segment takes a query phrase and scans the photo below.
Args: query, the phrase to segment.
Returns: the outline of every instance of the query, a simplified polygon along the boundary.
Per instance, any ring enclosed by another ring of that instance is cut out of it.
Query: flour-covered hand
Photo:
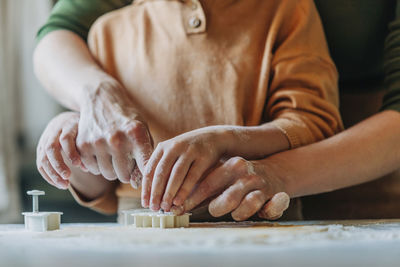
[[[65,112],[51,120],[45,129],[39,141],[37,148],[37,168],[45,180],[52,185],[60,189],[66,189],[69,184],[69,178],[72,172],[64,160],[70,160],[73,165],[79,167],[84,168],[81,162],[80,154],[78,153],[75,142],[77,134],[79,118],[79,113],[75,112]],[[66,159],[64,159],[63,153],[64,154]]]
[[[85,98],[85,103],[80,110],[80,117],[77,141],[77,146],[81,155],[82,161],[85,166],[92,174],[97,175],[101,174],[105,178],[109,180],[119,179],[123,183],[131,183],[135,188],[139,185],[137,179],[141,172],[143,173],[147,160],[149,159],[153,149],[151,136],[145,123],[139,117],[129,96],[123,87],[117,83],[102,83],[96,88],[92,89],[88,88]],[[140,171],[135,170],[136,163]]]
[[[235,220],[240,221],[245,220],[257,213],[260,217],[271,220],[278,219],[288,207],[290,199],[286,191],[284,183],[279,179],[268,174],[268,169],[263,165],[261,161],[248,161],[240,157],[235,157],[228,160],[213,170],[196,188],[189,198],[185,201],[183,209],[178,212],[189,211],[207,199],[214,198],[209,205],[209,211],[212,216],[217,217],[230,213]]]
[[[226,145],[226,132],[224,126],[211,126],[188,132],[171,139],[158,144],[147,165],[143,180],[142,193],[142,206],[157,210],[162,209],[169,211],[172,205],[182,205],[184,201],[192,191],[195,186],[208,169],[213,166],[220,158],[224,154]]]

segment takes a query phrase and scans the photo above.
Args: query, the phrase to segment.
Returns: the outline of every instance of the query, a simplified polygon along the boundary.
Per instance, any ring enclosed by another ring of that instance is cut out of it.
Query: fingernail
[[[142,205],[144,208],[148,208],[149,206],[149,204],[147,200],[142,200]]]
[[[81,162],[81,166],[80,164],[82,171],[87,172],[88,172],[88,170]]]
[[[182,206],[183,204],[183,202],[181,198],[179,197],[175,197],[173,201],[173,204],[176,206]]]
[[[133,179],[131,179],[130,182],[132,186],[134,189],[138,189],[139,187],[137,181]]]
[[[192,208],[197,205],[192,205],[194,204],[191,198],[190,198],[186,200],[185,201],[182,205],[183,209],[186,210],[192,209]]]
[[[67,180],[69,178],[70,174],[71,173],[67,171],[63,171],[61,175],[64,180]]]
[[[169,211],[170,207],[170,206],[167,202],[163,201],[161,204],[161,208],[165,211]]]
[[[58,188],[62,190],[66,190],[68,188],[68,184],[63,183],[59,183],[61,184],[58,184]]]
[[[157,204],[152,203],[151,206],[151,210],[156,211],[158,211],[160,208],[161,207]]]
[[[77,159],[73,159],[72,164],[75,166],[81,165],[81,161],[80,160],[76,158]]]
[[[183,206],[174,206],[171,208],[171,212],[172,212],[176,215],[180,215],[184,213],[184,209]]]

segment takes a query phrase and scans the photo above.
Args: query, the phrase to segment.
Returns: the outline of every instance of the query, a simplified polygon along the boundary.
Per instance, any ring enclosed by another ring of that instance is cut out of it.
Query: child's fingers
[[[73,124],[64,129],[63,130],[59,138],[60,144],[65,154],[72,163],[75,166],[79,166],[83,163],[81,163],[80,155],[76,147],[76,143],[77,131],[78,124]]]
[[[143,175],[142,188],[141,197],[142,201],[142,205],[144,208],[148,208],[149,206],[151,190],[152,190],[152,184],[155,171],[157,165],[163,154],[162,150],[161,150],[157,147],[147,164]]]
[[[158,163],[156,168],[154,174],[151,191],[150,206],[152,210],[159,210],[160,206],[161,199],[164,193],[172,168],[176,161],[178,156],[173,153],[168,154],[164,154]]]
[[[215,217],[219,217],[231,212],[237,209],[240,204],[247,194],[257,189],[261,186],[259,182],[255,179],[249,179],[249,177],[243,177],[235,181],[234,184],[229,187],[220,195],[211,202],[209,206],[209,211],[211,215]]]
[[[161,205],[161,208],[165,210],[165,211],[169,211],[172,205],[172,201],[182,184],[191,165],[193,161],[190,157],[189,159],[185,153],[177,160],[172,169],[170,177],[168,181]]]
[[[256,214],[259,209],[264,205],[267,200],[267,198],[266,193],[261,191],[262,190],[257,190],[251,192],[247,194],[240,204],[231,214],[233,219],[237,221],[241,221],[245,220],[249,218],[253,215]]]
[[[184,204],[184,202],[193,190],[195,186],[208,168],[209,168],[211,163],[207,161],[199,160],[195,160],[192,164],[182,185],[173,201],[173,205],[180,206]]]
[[[285,210],[289,207],[290,202],[290,198],[288,194],[284,192],[280,192],[280,193],[275,194],[264,206],[258,213],[259,217],[269,220],[274,220],[280,218]]]
[[[64,161],[64,160],[61,153],[61,146],[58,141],[58,137],[49,140],[49,142],[46,146],[46,154],[47,158],[55,171],[65,180],[68,180],[71,174],[71,171]]]
[[[60,175],[55,171],[47,157],[47,155],[44,159],[43,163],[42,161],[42,166],[44,170],[53,183],[55,184],[57,188],[64,189],[66,189],[67,188],[69,183],[66,180],[62,179]]]
[[[190,211],[198,205],[207,199],[213,196],[227,188],[236,180],[241,177],[245,177],[248,173],[247,167],[248,163],[247,161],[239,157],[234,157],[224,162],[219,166],[215,168],[212,172],[208,174],[206,178],[202,180],[198,186],[184,203],[185,211]]]
[[[216,168],[203,180],[202,180],[198,186],[184,203],[184,208],[186,212],[191,210],[207,199],[215,195],[219,192],[230,186],[231,182],[235,179],[236,175],[235,173],[229,172],[229,165],[225,163],[220,166]]]

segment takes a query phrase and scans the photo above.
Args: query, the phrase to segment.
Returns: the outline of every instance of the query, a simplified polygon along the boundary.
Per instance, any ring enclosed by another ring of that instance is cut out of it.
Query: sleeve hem
[[[293,149],[301,146],[301,142],[299,136],[296,134],[295,125],[293,125],[293,122],[287,119],[277,119],[271,122],[271,123],[281,131],[284,133],[288,140],[290,145],[290,149]]]
[[[54,31],[61,30],[65,30],[70,31],[76,34],[86,42],[87,40],[85,35],[75,30],[69,28],[58,26],[46,26],[39,30],[36,36],[36,43],[38,43],[48,34]]]

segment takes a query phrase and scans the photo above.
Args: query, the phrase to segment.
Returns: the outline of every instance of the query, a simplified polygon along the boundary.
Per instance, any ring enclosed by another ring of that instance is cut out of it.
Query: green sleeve
[[[62,29],[69,30],[77,34],[85,40],[87,39],[88,33],[91,26],[97,18],[106,13],[119,8],[123,7],[132,3],[132,0],[59,0],[51,12],[50,16],[44,26],[41,27],[37,34],[37,41],[41,40],[45,35],[52,31]]]
[[[385,84],[388,91],[385,96],[383,102],[382,110],[393,110],[400,111],[400,0],[397,1],[396,19],[390,24],[389,28],[390,32],[387,38],[385,46],[385,61],[384,65],[385,71]]]

